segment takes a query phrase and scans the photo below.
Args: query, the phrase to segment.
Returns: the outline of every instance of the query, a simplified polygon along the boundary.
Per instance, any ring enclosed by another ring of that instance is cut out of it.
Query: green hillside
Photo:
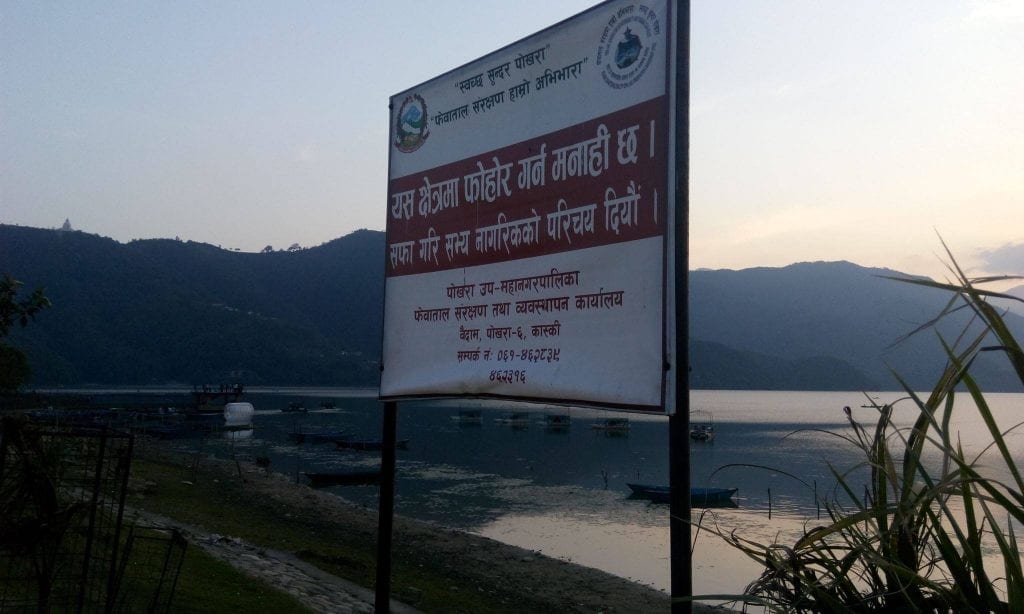
[[[358,232],[314,249],[263,254],[236,253],[204,244],[166,240],[137,241],[126,244],[89,234],[0,226],[0,267],[30,287],[43,286],[53,305],[30,327],[11,336],[13,342],[25,349],[32,361],[35,385],[195,383],[238,379],[252,385],[364,384],[375,382],[379,349],[383,264],[383,242],[381,233]]]
[[[25,282],[27,291],[42,285],[53,304],[30,327],[13,331],[11,341],[26,351],[33,367],[33,386],[150,385],[241,381],[248,385],[376,386],[379,371],[385,243],[383,232],[362,230],[313,248],[265,253],[240,253],[186,240],[141,240],[124,244],[92,234],[0,225],[0,271]],[[896,344],[901,337],[938,314],[949,297],[944,293],[882,278],[901,274],[837,261],[737,271],[693,271],[690,277],[691,387],[711,389],[890,389],[896,386],[890,368],[922,387],[933,381],[942,366],[934,330]],[[1013,379],[992,361],[978,376],[989,390],[1013,390]],[[940,330],[952,341],[970,315],[959,314]],[[1006,321],[1016,331],[1024,330],[1024,319],[1011,314]]]

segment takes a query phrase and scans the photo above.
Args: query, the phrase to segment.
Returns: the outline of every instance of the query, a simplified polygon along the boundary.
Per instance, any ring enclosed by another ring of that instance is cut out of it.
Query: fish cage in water
[[[124,528],[124,505],[133,451],[133,435],[105,428],[60,427],[34,424],[23,418],[4,417],[0,434],[0,611],[32,611],[107,612],[146,609],[119,597],[126,574],[134,573],[132,551],[140,543],[138,529]],[[166,551],[183,548],[170,538]]]

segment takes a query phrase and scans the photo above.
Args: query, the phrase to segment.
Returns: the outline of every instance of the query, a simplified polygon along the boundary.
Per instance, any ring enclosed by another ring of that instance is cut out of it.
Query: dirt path
[[[257,547],[236,537],[227,537],[162,516],[137,510],[130,510],[129,515],[134,517],[139,523],[157,527],[177,529],[190,544],[201,548],[210,555],[233,566],[247,575],[287,592],[314,612],[356,614],[374,612],[375,594],[370,590],[325,572],[285,552]],[[390,604],[390,611],[399,614],[416,614],[417,610],[393,600]]]

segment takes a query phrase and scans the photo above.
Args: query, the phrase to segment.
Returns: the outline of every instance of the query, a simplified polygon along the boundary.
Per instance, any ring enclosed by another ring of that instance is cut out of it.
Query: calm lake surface
[[[668,483],[668,422],[665,417],[538,405],[513,406],[505,402],[450,402],[405,402],[399,405],[398,438],[409,440],[408,450],[399,450],[395,513],[438,523],[603,570],[667,591],[670,585],[668,506],[630,498],[626,482]],[[712,443],[691,443],[692,485],[737,488],[736,508],[693,511],[693,520],[761,542],[792,541],[807,523],[816,523],[815,489],[826,498],[834,484],[827,463],[845,471],[862,460],[848,443],[823,431],[850,433],[842,407],[849,406],[860,423],[873,426],[877,413],[863,392],[693,391],[690,396],[694,422],[713,420],[716,436]],[[253,429],[204,438],[202,449],[220,455],[269,456],[272,469],[305,481],[302,472],[369,469],[379,465],[379,453],[339,450],[333,444],[298,445],[288,440],[289,432],[319,428],[344,429],[355,438],[380,439],[382,410],[374,391],[337,389],[251,389],[245,396],[257,408]],[[695,529],[693,585],[697,594],[736,593],[759,574],[759,567],[713,534]],[[990,440],[968,397],[959,398],[953,423],[967,449],[981,451]],[[986,397],[1004,430],[1023,420],[1024,394],[991,394]],[[372,508],[378,503],[376,486],[337,486],[326,490]],[[610,435],[592,428],[592,424],[609,417],[629,417],[628,434]],[[532,412],[528,427],[515,429],[494,420],[510,410]],[[570,429],[552,432],[542,425],[546,414],[570,414]],[[482,409],[481,424],[461,424],[451,418],[461,409]],[[1019,465],[1024,461],[1024,430],[1006,436]],[[917,414],[909,401],[896,404],[897,423],[909,424]],[[283,413],[279,410],[298,400],[312,410],[307,413]],[[879,403],[891,403],[904,396],[899,393],[869,393]],[[325,399],[335,402],[334,409],[316,409]]]

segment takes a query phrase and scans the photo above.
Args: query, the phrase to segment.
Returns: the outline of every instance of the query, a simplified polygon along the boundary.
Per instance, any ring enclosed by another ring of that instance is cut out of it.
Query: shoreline
[[[456,604],[466,591],[487,596],[488,611],[559,611],[592,612],[669,611],[672,603],[668,594],[609,573],[546,556],[538,552],[502,543],[493,539],[396,515],[394,521],[393,543],[392,598],[423,611],[461,611],[441,606],[448,597]],[[199,496],[215,498],[205,503],[220,509],[264,508],[273,509],[272,522],[309,525],[320,535],[344,534],[355,539],[342,547],[345,559],[373,562],[375,555],[377,516],[374,510],[358,506],[335,495],[316,490],[242,460],[223,460],[209,456],[182,458],[182,452],[146,441],[137,452],[141,463],[170,463],[172,479],[182,477],[181,471],[192,472],[191,461],[199,460],[195,480],[211,481],[218,486],[204,494],[191,490]],[[358,585],[366,585],[366,568],[350,577],[337,573],[337,565],[324,569],[320,563],[333,562],[342,555],[329,552],[330,538],[323,540],[325,547],[281,548],[276,544],[259,541],[260,527],[248,527],[249,535],[236,535],[260,548],[276,548]],[[134,497],[131,506],[200,528],[206,532],[231,535],[226,526],[209,526],[192,518],[177,518],[174,509],[160,509],[160,497],[153,494],[176,485],[156,482],[146,487],[150,494]],[[695,603],[694,612],[724,611],[722,609]],[[410,566],[412,580],[422,582],[423,586],[410,585]],[[185,507],[180,515],[193,514]],[[354,552],[371,547],[373,552]],[[150,479],[154,472],[144,471]],[[273,532],[273,526],[261,528]],[[418,571],[425,579],[417,579]],[[216,500],[222,494],[226,500]]]

